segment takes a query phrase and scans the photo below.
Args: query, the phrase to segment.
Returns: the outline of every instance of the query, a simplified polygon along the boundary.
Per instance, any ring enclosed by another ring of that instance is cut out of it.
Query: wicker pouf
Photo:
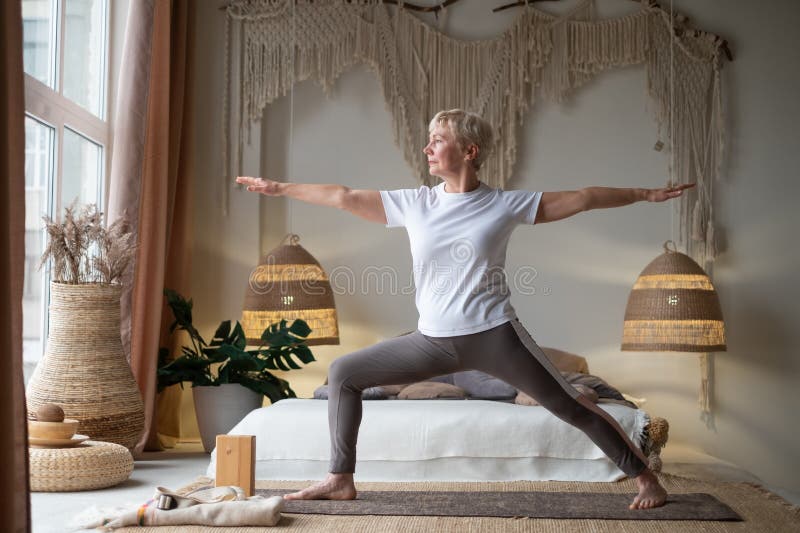
[[[132,455],[126,447],[112,443],[96,441],[87,441],[73,448],[29,448],[30,460],[30,490],[37,492],[56,492],[77,491],[103,488],[116,485],[127,479],[133,470],[134,463]]]

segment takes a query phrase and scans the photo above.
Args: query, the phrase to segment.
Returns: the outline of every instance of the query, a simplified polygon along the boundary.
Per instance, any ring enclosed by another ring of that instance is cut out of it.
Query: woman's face
[[[459,147],[448,127],[444,125],[438,124],[430,133],[429,138],[429,142],[423,150],[427,157],[430,175],[441,177],[459,176],[464,166],[470,164],[465,158],[467,152]]]

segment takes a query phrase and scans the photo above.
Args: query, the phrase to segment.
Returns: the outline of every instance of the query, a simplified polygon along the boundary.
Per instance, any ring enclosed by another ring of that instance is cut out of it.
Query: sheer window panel
[[[105,0],[66,0],[64,7],[65,11],[63,81],[63,95],[100,118],[104,118],[106,65],[107,19],[106,8],[107,4]]]
[[[56,89],[57,48],[58,8],[56,0],[22,0],[23,35],[23,57],[24,71],[52,89]]]
[[[79,206],[94,203],[100,207],[99,199],[102,195],[104,151],[102,145],[67,127],[64,130],[62,154],[61,205],[66,207],[76,200]]]

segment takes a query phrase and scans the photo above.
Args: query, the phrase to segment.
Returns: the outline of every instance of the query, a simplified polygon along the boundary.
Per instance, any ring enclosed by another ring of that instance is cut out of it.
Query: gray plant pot
[[[198,426],[204,449],[208,454],[214,449],[217,434],[226,434],[245,416],[253,410],[261,407],[264,396],[236,383],[217,386],[198,386],[192,388],[194,402]]]

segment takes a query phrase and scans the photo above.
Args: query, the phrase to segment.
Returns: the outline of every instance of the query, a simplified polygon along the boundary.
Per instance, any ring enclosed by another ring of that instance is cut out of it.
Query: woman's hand
[[[236,183],[247,185],[246,190],[272,196],[280,196],[282,193],[281,189],[282,183],[273,180],[262,178],[240,176],[236,178]]]
[[[681,196],[684,190],[694,187],[696,183],[689,183],[685,184],[681,184],[676,186],[657,189],[646,189],[646,201],[653,202],[661,202]]]

